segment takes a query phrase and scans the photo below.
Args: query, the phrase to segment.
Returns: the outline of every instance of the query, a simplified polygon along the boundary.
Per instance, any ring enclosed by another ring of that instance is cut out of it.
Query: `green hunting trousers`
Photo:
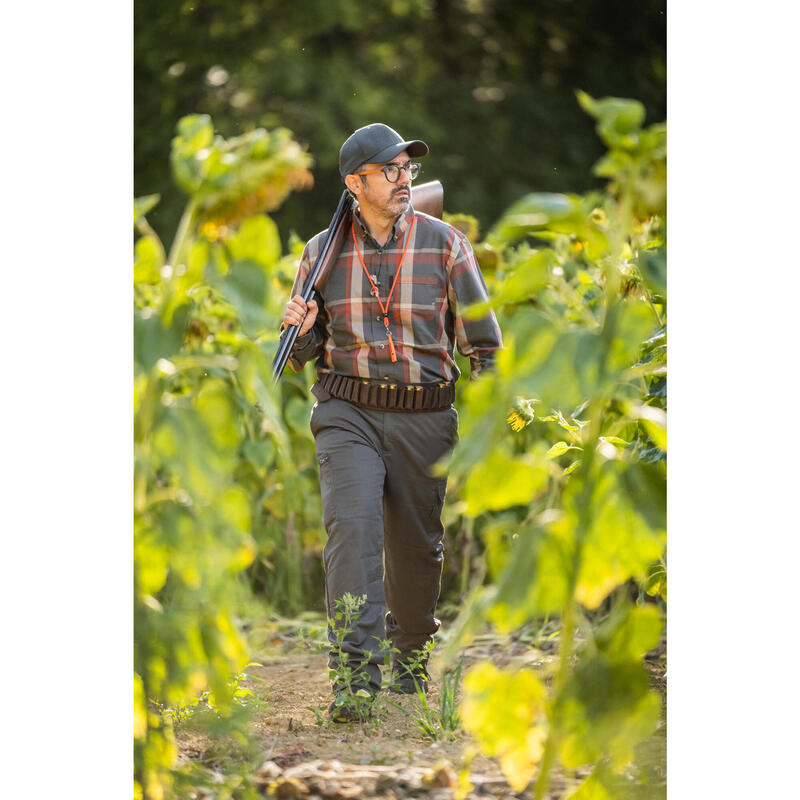
[[[380,667],[386,655],[379,642],[388,639],[404,658],[430,641],[440,625],[434,614],[439,595],[443,557],[443,528],[441,517],[447,478],[433,476],[431,466],[455,447],[458,415],[453,407],[437,411],[400,412],[364,409],[335,397],[316,404],[310,417],[319,463],[324,521],[328,537],[324,550],[327,614],[334,619],[337,601],[346,593],[367,598],[358,618],[341,645],[351,664],[363,666],[369,676],[367,688],[375,692],[381,685]],[[335,631],[329,627],[329,639],[335,644]],[[330,665],[336,666],[332,650]]]

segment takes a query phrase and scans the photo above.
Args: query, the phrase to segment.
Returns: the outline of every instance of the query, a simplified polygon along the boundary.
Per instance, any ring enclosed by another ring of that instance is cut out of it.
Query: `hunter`
[[[386,124],[372,123],[355,131],[342,145],[339,156],[340,175],[355,202],[340,251],[316,286],[319,300],[302,301],[301,291],[327,232],[312,237],[305,248],[289,302],[285,305],[284,326],[301,325],[288,363],[296,371],[315,358],[318,378],[311,390],[317,400],[310,419],[320,470],[322,506],[327,538],[324,553],[326,604],[329,618],[334,619],[337,601],[346,593],[367,598],[356,621],[346,633],[342,646],[357,678],[348,685],[334,679],[330,718],[339,723],[364,718],[363,706],[353,696],[373,698],[381,687],[381,669],[387,652],[379,644],[389,639],[392,656],[391,692],[409,693],[428,687],[426,649],[440,625],[435,616],[442,571],[444,530],[441,518],[447,479],[433,472],[431,467],[452,451],[457,439],[458,415],[453,405],[459,372],[453,350],[469,358],[472,379],[491,367],[503,343],[494,313],[475,319],[462,316],[464,307],[487,299],[486,285],[467,237],[455,227],[411,207],[411,185],[421,169],[417,160],[430,150],[422,140],[405,140]],[[335,645],[335,629],[329,628],[331,643]]]

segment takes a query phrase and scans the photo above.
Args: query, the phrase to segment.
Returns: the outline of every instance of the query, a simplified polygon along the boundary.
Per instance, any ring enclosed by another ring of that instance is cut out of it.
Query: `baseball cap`
[[[356,130],[342,145],[339,156],[339,170],[342,178],[356,170],[363,163],[381,163],[390,161],[405,149],[411,157],[422,157],[429,152],[428,146],[421,140],[406,141],[393,129],[383,123],[373,123]]]

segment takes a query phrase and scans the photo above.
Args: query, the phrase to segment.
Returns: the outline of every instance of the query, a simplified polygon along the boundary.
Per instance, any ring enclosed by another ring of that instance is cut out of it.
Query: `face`
[[[402,169],[396,183],[390,183],[381,171],[362,176],[354,175],[347,176],[347,185],[357,197],[361,208],[369,213],[373,213],[386,218],[394,219],[406,211],[410,202],[411,188],[411,182],[408,173]],[[404,165],[411,161],[406,151],[403,151],[389,162],[378,164],[368,164],[363,167],[363,171],[377,170],[389,163]]]

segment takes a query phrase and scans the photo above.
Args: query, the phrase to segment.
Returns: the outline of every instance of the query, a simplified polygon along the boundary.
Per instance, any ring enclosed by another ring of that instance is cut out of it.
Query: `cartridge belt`
[[[406,384],[369,380],[332,373],[325,373],[319,377],[317,384],[331,396],[347,401],[364,408],[379,410],[403,411],[407,412],[439,410],[448,408],[455,401],[455,385],[449,382],[416,384]]]

